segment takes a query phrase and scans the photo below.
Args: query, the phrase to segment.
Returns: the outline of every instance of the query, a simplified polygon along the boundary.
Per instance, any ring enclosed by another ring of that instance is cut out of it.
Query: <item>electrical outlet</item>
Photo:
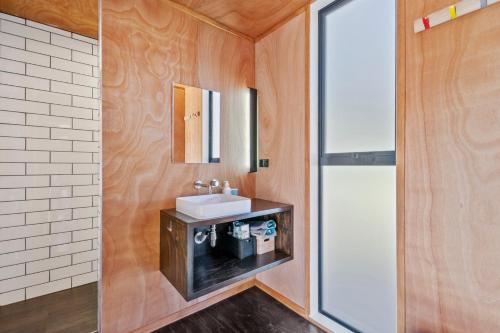
[[[259,166],[264,168],[268,168],[269,166],[269,159],[260,159],[259,162]]]

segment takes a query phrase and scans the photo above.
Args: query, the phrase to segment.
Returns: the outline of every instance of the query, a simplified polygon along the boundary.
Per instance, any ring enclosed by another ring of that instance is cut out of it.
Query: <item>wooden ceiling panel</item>
[[[98,38],[98,0],[4,0],[0,0],[0,11],[12,15],[59,28],[64,30],[73,32],[93,38]]]
[[[299,10],[307,4],[309,0],[204,0],[171,0],[176,3],[182,5],[198,13],[208,17],[234,30],[253,38],[257,38],[281,22],[292,16]]]

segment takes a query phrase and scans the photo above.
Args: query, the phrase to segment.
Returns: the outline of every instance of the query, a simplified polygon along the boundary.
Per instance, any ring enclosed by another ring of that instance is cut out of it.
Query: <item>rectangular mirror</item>
[[[220,163],[220,115],[221,97],[219,92],[199,88],[176,83],[174,83],[172,94],[172,125],[172,152],[173,162],[190,164],[195,163]]]

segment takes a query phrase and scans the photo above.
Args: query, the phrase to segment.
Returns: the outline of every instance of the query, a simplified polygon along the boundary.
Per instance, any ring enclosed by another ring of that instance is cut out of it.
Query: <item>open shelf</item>
[[[160,270],[185,299],[189,301],[244,279],[293,259],[293,206],[285,204],[256,199],[252,199],[252,209],[249,213],[206,220],[195,219],[171,209],[161,211],[160,234]],[[229,225],[234,221],[254,222],[270,219],[275,220],[277,233],[274,240],[275,250],[259,255],[255,254],[242,259],[233,256],[225,250],[224,241]],[[217,225],[217,243],[213,249],[207,241],[200,244],[194,242],[194,235],[200,231],[207,232],[211,225]]]
[[[197,293],[204,290],[213,288],[217,289],[232,283],[231,280],[236,277],[242,279],[268,269],[292,259],[292,256],[285,253],[279,250],[275,250],[261,255],[252,255],[241,260],[237,258],[229,256],[225,254],[208,254],[194,258],[193,283],[193,293]]]

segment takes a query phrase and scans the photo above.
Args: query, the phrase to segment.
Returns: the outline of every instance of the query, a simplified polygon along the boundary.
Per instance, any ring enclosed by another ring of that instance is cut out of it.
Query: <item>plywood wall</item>
[[[214,177],[222,181],[227,179],[246,196],[255,197],[255,177],[248,174],[249,164],[247,156],[241,156],[249,126],[244,112],[248,107],[248,86],[254,86],[254,44],[201,22],[173,9],[161,1],[103,0],[103,252],[102,325],[104,333],[123,333],[149,325],[200,301],[185,302],[159,270],[159,209],[175,207],[175,197],[195,193],[192,186],[193,180],[200,179],[206,181]],[[202,87],[221,92],[222,102],[221,115],[222,129],[222,164],[200,165],[171,164],[171,95],[173,82]]]
[[[180,4],[209,17],[228,27],[253,38],[257,38],[285,20],[307,4],[309,0],[211,0],[171,0],[176,3]]]
[[[174,128],[172,129],[173,133],[173,157],[175,163],[185,163],[185,126],[186,128],[185,119],[185,88],[180,86],[174,86],[173,107],[173,124]]]
[[[0,11],[12,15],[53,26],[93,38],[98,38],[98,6],[99,0],[5,0],[0,0]]]
[[[258,279],[302,308],[306,306],[306,250],[305,246],[307,221],[305,212],[308,193],[306,189],[308,186],[306,142],[307,112],[305,107],[306,69],[306,18],[304,12],[256,43],[256,85],[259,96],[259,142],[260,158],[270,158],[270,168],[259,168],[256,185],[256,196],[260,198],[294,204],[294,260],[264,273],[258,275]]]
[[[415,36],[411,23],[417,18],[455,2],[446,0],[432,1],[408,1],[406,3],[406,88],[406,194],[406,331],[411,333],[430,332],[500,332],[500,107],[500,6],[496,5],[419,34]]]

